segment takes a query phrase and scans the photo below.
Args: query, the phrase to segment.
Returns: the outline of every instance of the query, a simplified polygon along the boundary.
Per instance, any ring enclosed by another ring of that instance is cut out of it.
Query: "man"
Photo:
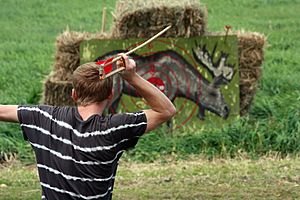
[[[23,132],[25,139],[29,141],[35,152],[40,181],[42,188],[42,199],[52,200],[83,199],[111,199],[118,162],[119,159],[124,151],[135,146],[139,138],[143,133],[151,131],[174,116],[176,111],[174,106],[168,98],[154,86],[145,80],[136,73],[136,65],[134,60],[128,58],[125,54],[121,54],[124,60],[126,69],[121,74],[122,78],[130,84],[147,102],[150,107],[150,109],[132,113],[114,114],[105,116],[101,115],[113,96],[113,92],[112,88],[113,84],[111,78],[99,80],[99,67],[94,63],[88,63],[81,66],[76,69],[73,75],[73,87],[72,96],[78,107],[28,106],[0,105],[0,121],[19,122]]]

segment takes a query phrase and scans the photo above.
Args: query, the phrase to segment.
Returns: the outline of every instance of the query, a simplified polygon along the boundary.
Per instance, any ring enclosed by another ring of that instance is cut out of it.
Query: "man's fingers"
[[[122,57],[125,61],[128,60],[128,56],[126,54],[122,53],[119,53],[121,54],[117,54]]]
[[[117,68],[123,67],[127,68],[126,67],[124,62],[126,61],[122,59],[122,58],[118,60],[117,63]]]
[[[119,66],[123,64],[118,65],[118,67],[124,67],[128,70],[130,70],[135,67],[135,65],[134,61],[131,59],[132,58],[123,53],[119,53],[121,54],[117,54],[122,57],[124,62],[123,65],[124,66]],[[120,60],[117,62],[122,63],[122,61]]]
[[[123,67],[127,68],[125,67],[127,67],[129,63],[128,62],[128,56],[127,56],[123,53],[119,53],[121,54],[117,54],[122,57],[117,61],[117,64],[118,68]]]

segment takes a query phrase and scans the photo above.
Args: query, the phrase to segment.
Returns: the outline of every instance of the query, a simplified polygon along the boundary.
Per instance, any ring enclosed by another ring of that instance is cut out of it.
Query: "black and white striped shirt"
[[[139,138],[146,131],[147,121],[144,112],[117,114],[104,116],[98,115],[93,115],[88,120],[83,121],[76,107],[29,106],[18,106],[18,117],[25,139],[29,141],[35,152],[40,181],[42,188],[42,199],[52,200],[85,199],[83,200],[104,199],[111,199],[118,162],[119,159],[124,151],[135,146]]]

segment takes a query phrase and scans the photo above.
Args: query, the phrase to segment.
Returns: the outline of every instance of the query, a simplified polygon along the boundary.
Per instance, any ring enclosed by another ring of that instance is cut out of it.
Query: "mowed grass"
[[[238,160],[239,159],[229,160],[217,159],[210,161],[197,157],[188,160],[174,161],[147,163],[121,162],[119,168],[118,174],[114,191],[114,199],[131,199],[135,200],[154,199],[196,199],[200,200],[223,199],[235,199],[252,200],[256,199],[275,200],[277,199],[292,200],[300,199],[300,159],[286,159],[282,160],[278,159],[263,158],[256,161],[246,159]],[[0,200],[16,200],[39,199],[41,193],[35,166],[25,166],[19,163],[9,164],[9,167],[0,168]]]

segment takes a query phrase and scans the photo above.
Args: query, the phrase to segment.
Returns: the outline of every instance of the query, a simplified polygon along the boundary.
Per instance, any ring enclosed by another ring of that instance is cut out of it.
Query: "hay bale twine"
[[[245,115],[248,111],[250,107],[252,101],[255,95],[258,84],[258,81],[262,74],[262,65],[264,58],[264,47],[266,43],[266,38],[263,34],[252,32],[254,33],[249,33],[237,32],[238,39],[239,61],[239,67],[240,83],[239,81],[240,89],[240,115]]]
[[[202,35],[206,32],[207,22],[207,10],[205,6],[201,6],[198,0],[174,0],[170,1],[150,0],[146,1],[142,0],[119,0],[116,5],[114,24],[112,30],[112,36],[115,38],[143,38],[152,36],[160,31],[168,25],[172,25],[172,28],[165,33],[163,37],[189,37]]]

